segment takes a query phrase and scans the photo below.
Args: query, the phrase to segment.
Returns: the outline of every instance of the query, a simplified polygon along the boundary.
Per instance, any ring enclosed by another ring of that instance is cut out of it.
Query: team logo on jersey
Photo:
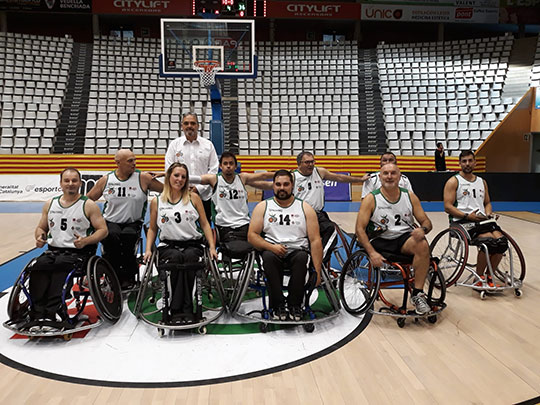
[[[382,215],[381,222],[380,220],[381,224],[385,225],[389,223],[389,220],[387,216],[385,214],[383,217]]]
[[[164,224],[168,222],[169,222],[169,218],[165,215],[162,215],[161,218],[161,223]]]
[[[268,220],[269,223],[273,223],[277,221],[277,217],[274,215],[270,215],[269,219]]]
[[[464,190],[463,192],[463,196],[467,196],[471,194],[470,193],[468,190]]]
[[[220,193],[219,196],[219,198],[224,198],[225,196],[225,194],[224,193]]]
[[[52,220],[50,220],[49,223],[49,228],[53,228],[55,225],[54,221]]]
[[[115,191],[113,187],[109,188],[108,188],[105,193],[111,195],[115,193]]]
[[[301,192],[305,190],[306,189],[302,186],[299,186],[298,188],[298,192]]]

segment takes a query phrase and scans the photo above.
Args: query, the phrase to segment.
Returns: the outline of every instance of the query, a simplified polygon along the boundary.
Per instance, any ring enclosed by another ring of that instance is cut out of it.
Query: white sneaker
[[[414,305],[415,309],[415,312],[419,315],[424,315],[430,312],[431,308],[428,303],[426,297],[425,293],[421,292],[423,293],[419,293],[416,295],[411,297],[410,301]]]

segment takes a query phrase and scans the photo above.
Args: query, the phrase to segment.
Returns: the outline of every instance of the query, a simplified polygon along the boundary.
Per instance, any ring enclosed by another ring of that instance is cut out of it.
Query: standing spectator
[[[196,114],[190,112],[183,115],[182,122],[182,130],[185,135],[173,140],[169,145],[165,157],[165,171],[175,162],[186,164],[190,174],[199,176],[205,174],[217,174],[219,164],[217,154],[211,141],[198,136],[199,124],[198,119]],[[212,187],[209,185],[199,185],[191,188],[191,191],[199,194],[203,203],[206,215],[209,222],[211,219],[211,205]]]
[[[445,154],[444,150],[443,145],[440,141],[438,144],[437,142],[437,148],[435,152],[435,163],[436,171],[446,171]]]

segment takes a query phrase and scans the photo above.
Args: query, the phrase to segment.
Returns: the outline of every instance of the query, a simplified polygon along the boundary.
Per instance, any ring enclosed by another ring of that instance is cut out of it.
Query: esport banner
[[[73,13],[92,13],[92,0],[0,0],[0,10],[23,11],[41,11]]]
[[[46,174],[28,175],[24,174],[22,175],[0,175],[0,201],[45,201],[61,194],[60,181],[59,174]],[[82,186],[80,191],[84,196],[91,189],[102,176],[108,173],[108,171],[82,171]],[[150,192],[149,197],[154,197],[158,193]]]

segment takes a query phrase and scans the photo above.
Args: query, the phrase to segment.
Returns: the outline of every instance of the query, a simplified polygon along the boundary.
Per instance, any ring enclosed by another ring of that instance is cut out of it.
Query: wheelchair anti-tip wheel
[[[372,265],[367,254],[363,251],[355,251],[349,258],[343,267],[339,281],[339,289],[343,305],[347,311],[352,314],[363,314],[371,308],[377,297],[380,286],[380,270]]]
[[[469,245],[467,237],[460,228],[451,227],[437,234],[430,245],[431,256],[439,259],[438,268],[443,275],[445,282],[447,288],[455,284],[460,277],[466,267],[469,253]]]

